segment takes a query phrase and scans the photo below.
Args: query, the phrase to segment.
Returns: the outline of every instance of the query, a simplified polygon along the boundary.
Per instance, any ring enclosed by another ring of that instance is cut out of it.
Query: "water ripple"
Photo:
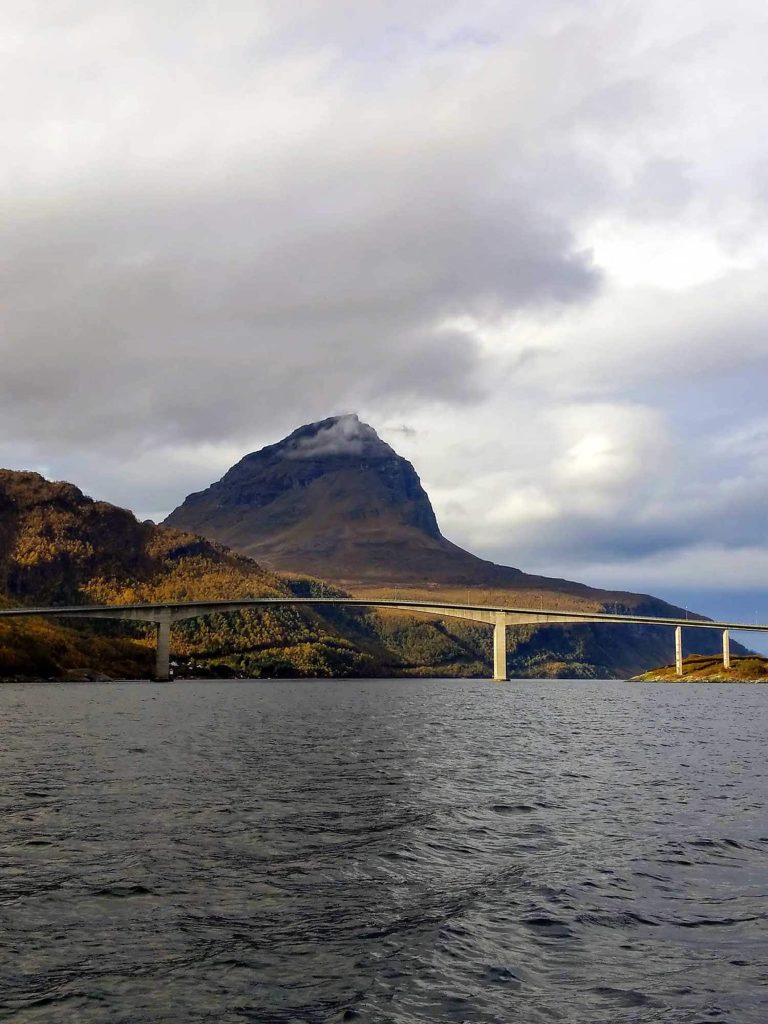
[[[634,687],[619,683],[525,683],[499,687],[476,681],[4,685],[0,766],[0,1019],[22,1024],[71,1020],[89,1024],[397,1022],[632,1024],[764,1024],[768,1017],[768,838],[766,828],[768,689],[739,687]]]

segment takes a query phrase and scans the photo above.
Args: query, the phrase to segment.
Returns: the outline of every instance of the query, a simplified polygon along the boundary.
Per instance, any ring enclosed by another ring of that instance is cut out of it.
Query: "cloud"
[[[672,551],[654,551],[637,558],[593,563],[578,562],[579,572],[590,582],[601,580],[600,586],[647,591],[668,589],[672,581],[679,590],[710,592],[751,591],[764,594],[766,575],[768,571],[768,545],[728,547],[715,543],[689,545]]]
[[[301,435],[293,441],[285,453],[287,458],[304,459],[311,459],[340,454],[361,454],[373,450],[383,453],[392,454],[391,448],[379,438],[375,430],[367,424],[360,421],[357,415],[353,413],[340,415],[328,425],[311,434]]]
[[[757,0],[672,6],[657,0],[616,5],[604,0],[457,0],[354,4],[341,0],[198,4],[77,0],[60,6],[7,5],[2,34],[5,162],[0,172],[0,462],[44,466],[95,494],[147,512],[167,510],[220,475],[245,452],[278,440],[300,424],[354,408],[421,471],[447,535],[503,562],[614,579],[694,578],[690,558],[717,576],[723,551],[761,551],[767,474],[764,456],[768,245],[763,66],[768,26]],[[752,587],[748,556],[737,556],[738,573]]]
[[[74,4],[67,19],[53,20],[39,36],[28,25],[11,64],[28,108],[12,117],[14,160],[6,178],[0,283],[6,295],[0,423],[50,451],[82,444],[133,446],[245,438],[274,423],[283,427],[377,395],[407,395],[411,401],[479,401],[489,388],[487,361],[474,342],[440,327],[448,315],[573,304],[593,295],[600,279],[587,253],[577,248],[568,204],[551,204],[550,152],[569,148],[552,137],[530,146],[531,94],[514,95],[519,76],[508,43],[500,42],[478,56],[476,43],[457,38],[447,51],[421,43],[416,64],[407,39],[396,46],[400,75],[378,78],[360,92],[358,61],[346,55],[348,31],[339,21],[340,38],[308,48],[306,33],[314,18],[266,17],[265,8],[223,18],[208,4],[173,37],[164,15],[115,3],[102,8]],[[30,64],[49,67],[49,86],[37,75],[27,95]],[[375,32],[377,20],[356,18],[361,34]],[[573,158],[569,188],[587,175]],[[119,45],[134,59],[114,60]],[[432,4],[423,13],[443,23]],[[247,60],[249,38],[259,58]]]

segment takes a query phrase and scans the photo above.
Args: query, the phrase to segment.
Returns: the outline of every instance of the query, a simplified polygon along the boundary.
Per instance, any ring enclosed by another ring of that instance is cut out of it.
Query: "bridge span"
[[[619,613],[535,609],[391,599],[368,599],[325,597],[240,598],[240,599],[91,606],[20,607],[0,610],[0,618],[45,616],[49,617],[114,619],[155,623],[157,627],[156,664],[155,679],[162,681],[170,679],[170,632],[172,623],[201,616],[277,606],[311,606],[338,605],[348,607],[394,608],[401,611],[447,618],[459,618],[493,626],[494,681],[508,680],[506,650],[506,627],[515,625],[599,623],[636,624],[671,627],[674,631],[675,662],[678,677],[683,675],[682,628],[722,630],[723,667],[730,668],[730,631],[768,632],[768,625],[722,622],[699,618],[681,619]]]

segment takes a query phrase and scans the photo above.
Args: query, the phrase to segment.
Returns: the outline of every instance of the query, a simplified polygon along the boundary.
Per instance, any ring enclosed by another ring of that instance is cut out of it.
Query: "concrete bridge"
[[[155,678],[162,681],[170,679],[170,632],[172,623],[205,615],[273,607],[337,605],[347,607],[395,608],[401,611],[447,618],[452,617],[490,625],[494,628],[494,681],[507,680],[506,627],[515,625],[599,623],[636,624],[671,627],[674,631],[675,658],[677,675],[683,675],[682,628],[722,630],[723,666],[730,668],[730,634],[732,630],[768,633],[768,625],[720,622],[704,619],[676,619],[641,615],[517,608],[482,605],[441,603],[422,601],[323,597],[319,598],[282,597],[96,606],[65,606],[0,609],[0,617],[51,617],[114,619],[155,623],[157,627],[156,665]]]

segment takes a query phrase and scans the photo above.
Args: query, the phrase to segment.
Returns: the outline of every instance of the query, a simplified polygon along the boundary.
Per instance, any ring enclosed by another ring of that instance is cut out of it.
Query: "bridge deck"
[[[481,604],[464,604],[396,599],[369,599],[326,597],[280,597],[144,603],[117,605],[89,605],[0,608],[0,617],[50,616],[55,617],[110,617],[154,621],[157,614],[168,611],[182,613],[172,616],[178,620],[208,614],[268,606],[303,605],[330,605],[391,608],[429,614],[460,615],[466,618],[477,612],[479,622],[489,615],[525,616],[525,620],[516,618],[508,621],[509,625],[553,622],[566,623],[622,623],[759,632],[768,632],[768,624],[729,622],[712,620],[701,617],[689,618],[675,618],[633,614],[517,607]]]

